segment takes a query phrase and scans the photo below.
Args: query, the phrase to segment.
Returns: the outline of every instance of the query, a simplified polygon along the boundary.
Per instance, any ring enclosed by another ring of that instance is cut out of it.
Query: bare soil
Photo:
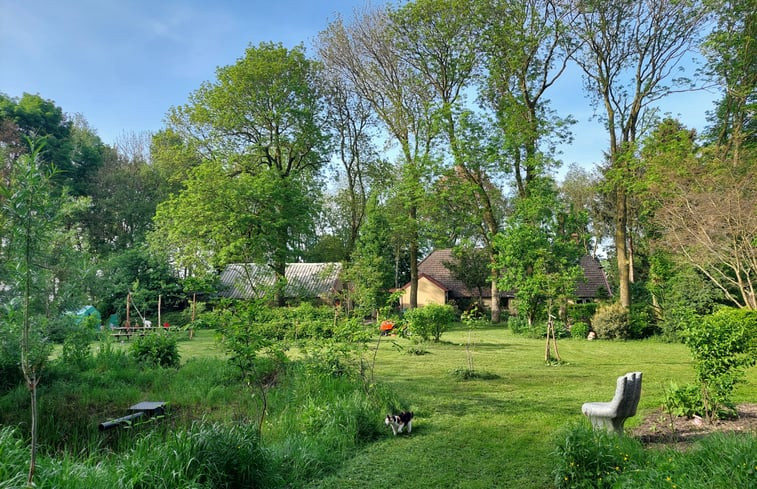
[[[709,434],[716,432],[744,432],[757,434],[757,404],[748,403],[738,405],[738,416],[731,419],[714,420],[711,424],[704,419],[698,417],[694,418],[676,417],[671,420],[667,413],[662,409],[657,410],[647,416],[640,425],[629,430],[629,434],[641,440],[644,445],[651,446],[670,447],[683,450],[687,449],[694,442]]]

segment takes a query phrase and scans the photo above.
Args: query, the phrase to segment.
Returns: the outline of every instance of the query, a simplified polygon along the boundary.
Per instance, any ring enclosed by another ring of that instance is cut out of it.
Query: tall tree
[[[757,310],[757,181],[754,177],[757,165],[753,159],[741,160],[735,165],[729,153],[723,153],[718,144],[698,149],[695,144],[693,133],[675,121],[668,120],[662,123],[645,142],[642,155],[648,167],[646,197],[654,207],[655,220],[661,227],[661,244],[670,248],[712,281],[735,306]]]
[[[569,117],[558,117],[549,107],[546,97],[548,91],[566,70],[568,62],[576,47],[570,27],[575,10],[563,2],[552,0],[500,0],[485,2],[481,12],[484,18],[484,47],[486,55],[487,75],[481,96],[495,113],[498,127],[502,132],[506,155],[511,163],[517,192],[520,197],[528,196],[530,181],[547,174],[556,163],[553,157],[556,143],[569,140],[568,126],[573,120]]]
[[[478,3],[453,0],[420,0],[405,5],[392,14],[392,29],[396,36],[401,57],[416,70],[435,96],[434,105],[435,117],[448,144],[452,167],[440,183],[444,195],[453,199],[446,201],[445,210],[461,198],[468,214],[473,214],[479,221],[477,238],[484,242],[491,263],[497,262],[491,239],[500,230],[499,209],[495,208],[499,201],[499,191],[490,183],[497,168],[482,161],[488,156],[482,152],[491,150],[481,143],[490,139],[481,139],[480,124],[467,106],[466,94],[472,87],[483,56],[480,43],[483,30]],[[495,271],[490,283],[492,301],[491,308],[492,322],[498,322],[500,318],[500,295]]]
[[[327,118],[327,124],[331,131],[334,155],[340,164],[336,171],[339,188],[331,201],[335,221],[332,226],[336,238],[340,239],[344,252],[344,259],[349,260],[355,248],[361,226],[365,218],[367,200],[372,181],[382,176],[382,163],[379,159],[372,139],[375,133],[375,117],[368,102],[357,93],[339,70],[330,70],[326,65],[321,72],[325,95]]]
[[[620,304],[628,309],[631,303],[631,272],[632,256],[629,249],[629,185],[634,179],[637,137],[643,132],[645,120],[653,104],[672,92],[674,88],[669,82],[678,83],[670,78],[684,55],[696,44],[699,28],[706,16],[707,7],[698,0],[574,0],[579,14],[572,28],[582,42],[582,49],[573,57],[584,72],[587,89],[597,105],[604,109],[604,120],[610,139],[607,155],[609,168],[607,175],[614,202],[614,244],[617,257]]]
[[[0,121],[10,121],[17,129],[17,135],[22,136],[20,141],[23,146],[23,152],[30,153],[32,141],[44,142],[43,147],[39,149],[38,158],[49,167],[56,167],[55,182],[59,187],[66,185],[72,186],[74,172],[71,163],[71,153],[72,149],[71,134],[71,122],[61,108],[55,105],[54,101],[44,99],[40,96],[25,93],[18,99],[8,97],[0,93]]]
[[[212,258],[212,266],[220,266],[231,260],[255,261],[269,265],[277,277],[277,301],[282,302],[286,265],[303,233],[311,232],[319,190],[319,172],[324,162],[325,139],[319,89],[313,63],[306,58],[302,46],[291,49],[271,43],[248,47],[244,57],[235,64],[217,69],[217,81],[205,83],[191,95],[189,104],[171,110],[169,117],[170,128],[192,144],[203,159],[182,191],[160,206],[156,218],[158,229],[152,243],[158,247],[175,247],[169,250],[179,262],[187,262],[195,258]]]
[[[723,0],[716,3],[717,24],[715,28],[708,36],[703,44],[702,49],[707,61],[704,71],[722,92],[722,97],[711,117],[713,124],[709,130],[711,139],[718,144],[722,152],[730,157],[735,165],[739,165],[742,158],[754,158],[754,149],[757,144],[757,123],[754,116],[757,105],[757,11],[750,0]]]
[[[406,237],[410,255],[411,277],[410,299],[411,307],[417,306],[419,248],[421,239],[421,215],[419,210],[424,200],[424,182],[428,175],[433,138],[438,134],[432,119],[431,105],[435,94],[422,78],[415,68],[402,58],[396,37],[392,35],[391,20],[388,9],[384,8],[358,14],[351,25],[345,26],[341,19],[330,24],[320,35],[318,49],[320,59],[332,70],[340,72],[358,94],[368,101],[393,142],[399,145],[399,166],[396,171],[399,177],[395,192],[403,206],[404,221],[400,228]]]

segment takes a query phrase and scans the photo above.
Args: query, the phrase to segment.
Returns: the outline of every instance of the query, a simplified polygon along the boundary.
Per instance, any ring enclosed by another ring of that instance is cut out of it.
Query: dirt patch
[[[647,415],[642,423],[638,426],[629,430],[629,434],[641,440],[643,444],[651,446],[666,446],[684,450],[694,442],[709,434],[716,432],[749,432],[757,434],[757,404],[747,403],[738,406],[738,417],[731,419],[715,420],[711,424],[700,418],[691,418],[677,417],[672,420],[663,409],[659,409]]]

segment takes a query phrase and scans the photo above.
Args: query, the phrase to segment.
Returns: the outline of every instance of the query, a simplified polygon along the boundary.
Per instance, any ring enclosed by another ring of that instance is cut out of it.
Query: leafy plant
[[[573,324],[570,330],[570,334],[571,338],[578,339],[586,339],[589,333],[590,329],[586,323],[582,322],[578,322]]]
[[[631,334],[629,315],[628,309],[624,307],[619,303],[614,303],[599,308],[592,319],[592,326],[598,337],[602,339],[629,339]]]
[[[723,309],[713,314],[705,317],[700,321],[691,322],[685,334],[685,342],[692,354],[696,375],[701,387],[704,414],[710,419],[733,410],[730,396],[736,384],[742,380],[745,369],[757,364],[757,311],[736,309]]]
[[[698,386],[690,384],[679,386],[675,383],[671,383],[669,389],[666,390],[663,404],[666,410],[671,416],[684,417],[690,418],[697,414],[702,414],[703,402],[702,404],[701,390]]]
[[[140,337],[132,344],[131,349],[132,354],[138,361],[167,368],[177,368],[180,363],[180,355],[178,349],[176,338],[159,332]]]
[[[406,312],[404,317],[412,334],[417,336],[426,341],[432,338],[434,342],[438,342],[442,334],[455,321],[455,314],[453,308],[448,305],[429,304],[423,307],[411,309]]]
[[[91,316],[79,325],[72,328],[67,334],[62,346],[61,357],[64,362],[79,369],[84,369],[90,364],[93,357],[90,346],[91,342],[95,336],[95,332],[92,326],[92,322],[98,322],[94,316]]]

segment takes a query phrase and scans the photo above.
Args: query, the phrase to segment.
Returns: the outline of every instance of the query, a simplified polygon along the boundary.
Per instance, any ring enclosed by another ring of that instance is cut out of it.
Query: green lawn
[[[393,437],[388,427],[386,438],[363,449],[326,479],[311,484],[309,488],[532,488],[551,487],[552,480],[549,453],[554,448],[554,433],[567,423],[581,418],[580,407],[585,401],[606,401],[612,398],[617,376],[640,369],[644,374],[643,389],[638,415],[626,423],[631,428],[645,415],[660,406],[665,389],[672,380],[680,384],[693,381],[694,375],[686,346],[647,341],[619,342],[559,341],[564,366],[548,366],[543,363],[544,342],[516,336],[504,328],[491,328],[475,332],[475,368],[499,376],[493,380],[455,381],[449,371],[467,365],[464,343],[468,331],[460,330],[445,333],[442,343],[427,345],[427,355],[408,355],[392,344],[410,346],[408,339],[383,339],[376,358],[375,379],[392,386],[415,414],[413,435]],[[737,402],[757,399],[757,369],[750,370],[747,383],[736,391]]]

